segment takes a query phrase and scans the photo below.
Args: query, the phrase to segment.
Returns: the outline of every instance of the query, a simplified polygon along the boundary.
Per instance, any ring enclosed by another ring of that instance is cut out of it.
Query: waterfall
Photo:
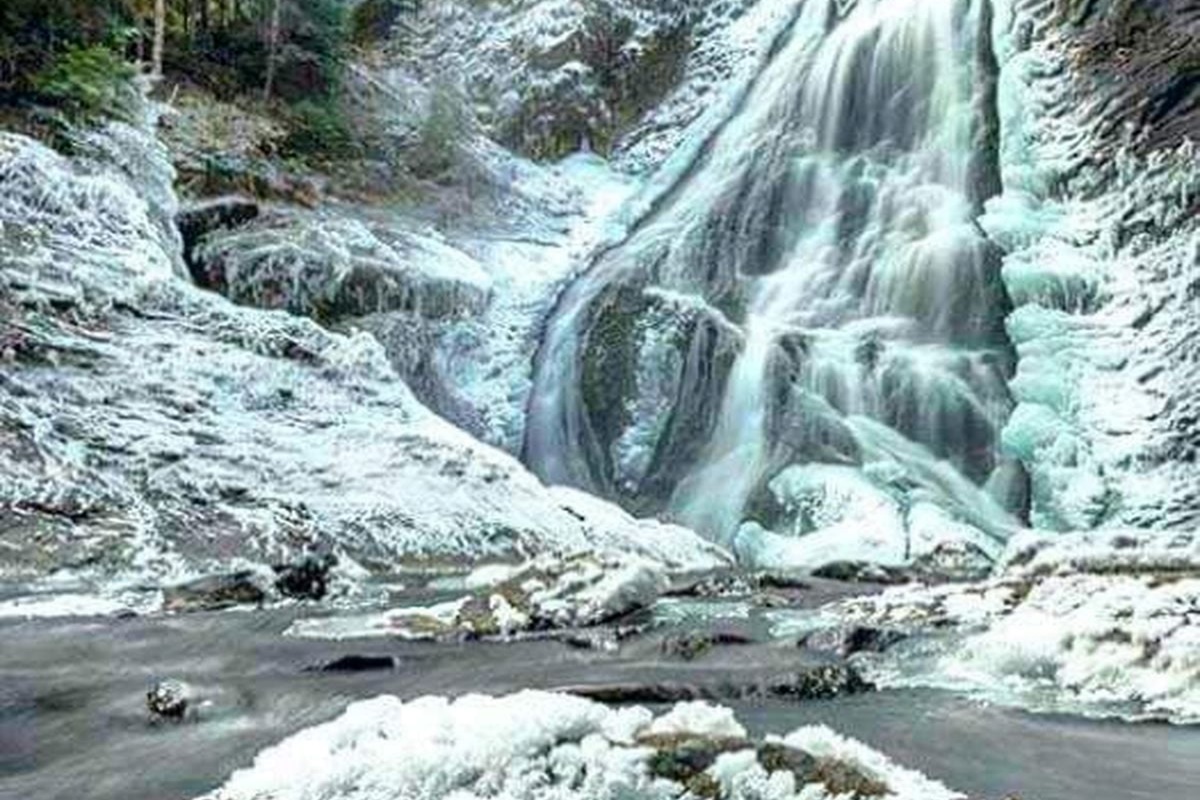
[[[998,453],[998,433],[1012,406],[1006,383],[1012,360],[1002,324],[1010,306],[999,277],[1000,254],[975,223],[983,200],[995,191],[994,154],[989,150],[990,16],[987,0],[807,0],[788,35],[733,114],[678,184],[622,243],[602,254],[562,297],[539,352],[524,455],[541,478],[617,497],[636,509],[663,512],[728,545],[748,520],[789,536],[812,534],[835,509],[812,513],[815,504],[850,493],[876,490],[908,528],[914,505],[933,503],[947,517],[1000,540],[1017,525],[1010,511],[1020,510],[1021,470]]]

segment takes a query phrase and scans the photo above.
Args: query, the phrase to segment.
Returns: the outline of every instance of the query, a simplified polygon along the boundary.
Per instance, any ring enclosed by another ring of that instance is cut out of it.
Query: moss
[[[639,322],[651,308],[652,302],[642,291],[640,286],[621,284],[612,288],[598,300],[584,346],[581,382],[583,401],[593,430],[607,460],[610,446],[629,423],[628,401],[637,391],[635,366],[642,338]],[[605,473],[612,473],[606,462]]]
[[[654,734],[638,738],[638,745],[654,748],[654,752],[647,761],[647,768],[651,775],[683,784],[696,795],[703,797],[717,797],[720,789],[705,771],[714,764],[721,754],[749,749],[750,745],[747,740],[736,737],[706,737],[685,732],[669,734]]]
[[[856,798],[884,797],[891,792],[887,784],[868,775],[855,766],[836,759],[823,758],[817,760],[807,782],[823,784],[830,793],[839,796],[845,795]]]
[[[684,782],[684,786],[693,796],[713,800],[720,797],[721,789],[719,782],[711,775],[706,772],[694,776]]]
[[[64,109],[70,115],[84,121],[93,121],[108,118],[130,119],[138,97],[132,81],[137,71],[108,47],[97,45],[69,50],[36,75],[32,82],[37,93]]]
[[[462,606],[455,619],[455,627],[477,637],[498,635],[501,631],[492,611],[487,596],[477,595],[472,597]]]
[[[819,758],[799,749],[776,743],[766,743],[757,748],[756,754],[759,764],[769,772],[791,772],[799,785],[822,784],[830,794],[856,798],[869,798],[885,796],[891,791],[886,784],[872,777],[859,768],[841,760],[830,758]]]

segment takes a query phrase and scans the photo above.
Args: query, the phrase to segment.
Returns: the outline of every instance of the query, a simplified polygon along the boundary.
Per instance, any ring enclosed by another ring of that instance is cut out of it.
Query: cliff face
[[[1200,12],[1189,2],[1000,2],[995,26],[996,48],[1002,65],[999,97],[1004,195],[990,203],[981,224],[1008,251],[1003,274],[1017,307],[1007,325],[1020,357],[1012,389],[1019,403],[1004,433],[1005,446],[1028,466],[1034,483],[1034,525],[1058,530],[1102,525],[1189,526],[1197,521],[1197,391],[1200,387],[1200,354],[1193,343],[1200,327],[1196,233],[1200,168],[1193,142],[1200,134]]]
[[[587,549],[641,552],[678,564],[716,564],[723,557],[684,529],[637,520],[593,498],[542,486],[512,458],[472,439],[423,407],[395,371],[378,340],[364,332],[334,333],[299,315],[238,305],[194,285],[183,268],[168,157],[147,127],[116,126],[95,132],[69,159],[26,137],[0,133],[0,475],[0,581],[23,583],[54,574],[62,586],[150,587],[200,571],[286,563],[312,550],[340,553],[344,579],[355,581],[373,572],[388,574],[406,564],[466,563],[484,557],[516,558],[538,552]],[[463,276],[393,274],[401,286],[452,290]],[[342,270],[336,239],[326,239],[329,272]],[[376,254],[370,265],[388,264]]]

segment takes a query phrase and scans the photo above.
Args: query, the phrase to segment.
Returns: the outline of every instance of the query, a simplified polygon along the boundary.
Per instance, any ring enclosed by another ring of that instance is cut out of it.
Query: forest
[[[384,36],[403,14],[416,12],[416,0],[374,0],[350,5],[338,0],[8,0],[0,11],[0,102],[7,106],[39,103],[85,115],[113,113],[121,86],[139,72],[167,77],[198,86],[222,98],[258,93],[263,99],[290,103],[328,99],[335,88],[349,48]]]

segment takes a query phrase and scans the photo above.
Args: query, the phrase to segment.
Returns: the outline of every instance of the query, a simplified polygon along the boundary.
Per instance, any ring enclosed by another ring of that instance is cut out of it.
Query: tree
[[[155,0],[154,11],[152,59],[152,73],[156,78],[161,78],[163,74],[163,62],[165,46],[166,28],[166,0]]]
[[[263,92],[264,99],[269,100],[272,94],[276,73],[282,9],[282,0],[273,0],[271,15],[268,31],[268,45],[266,71],[266,77]]]

